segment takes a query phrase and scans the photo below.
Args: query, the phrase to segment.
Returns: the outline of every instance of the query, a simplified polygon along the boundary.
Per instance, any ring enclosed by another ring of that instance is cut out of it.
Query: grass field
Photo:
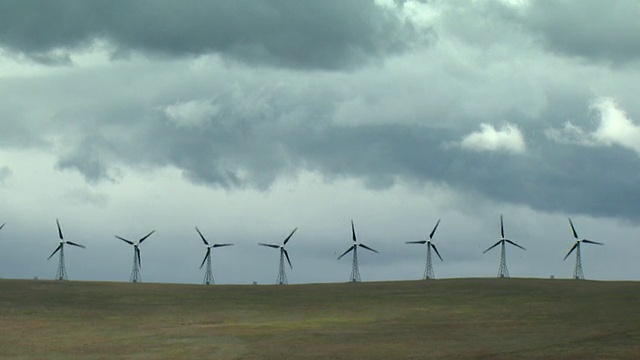
[[[499,359],[529,358],[578,359],[601,358],[640,359],[640,282],[608,282],[526,279],[451,279],[453,280],[390,282],[347,284],[201,286],[197,285],[18,280],[0,280],[0,359],[169,359],[282,358],[353,359],[434,358],[453,359],[476,358]]]

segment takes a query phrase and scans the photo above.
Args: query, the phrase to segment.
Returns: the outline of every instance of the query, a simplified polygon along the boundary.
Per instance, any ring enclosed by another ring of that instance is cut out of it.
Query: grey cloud
[[[104,164],[97,160],[84,157],[76,153],[77,154],[60,159],[57,164],[57,168],[62,170],[69,169],[74,169],[81,173],[87,182],[93,183],[110,178],[107,173],[107,169]]]
[[[483,118],[455,122],[456,126],[440,127],[439,112],[426,111],[421,118],[396,124],[370,124],[359,122],[343,124],[334,120],[340,103],[350,99],[339,92],[326,91],[328,84],[305,86],[306,78],[284,77],[284,86],[259,85],[270,82],[271,76],[263,79],[240,81],[236,85],[209,90],[195,98],[170,92],[151,100],[123,99],[116,105],[95,109],[92,115],[68,113],[58,116],[60,122],[67,116],[63,131],[81,134],[81,139],[72,141],[70,150],[60,155],[59,168],[77,169],[91,182],[113,178],[119,166],[145,169],[168,166],[178,168],[191,182],[230,189],[251,187],[266,190],[281,177],[294,176],[300,170],[316,171],[329,180],[343,178],[360,178],[371,188],[387,189],[401,179],[413,182],[442,184],[469,194],[475,194],[499,201],[525,205],[546,211],[622,217],[637,222],[640,218],[634,199],[640,195],[634,185],[639,179],[634,170],[640,161],[632,151],[617,147],[588,148],[554,141],[546,136],[548,128],[560,128],[569,120],[591,120],[588,106],[593,96],[580,87],[573,89],[554,87],[547,89],[546,108],[534,118],[518,121],[524,116],[512,111],[494,113],[493,119],[503,119],[518,125],[527,143],[527,148],[522,154],[469,152],[458,147],[445,146],[478,129],[477,124],[488,120]],[[169,116],[165,109],[185,97],[217,110],[205,114],[197,126],[185,126]]]
[[[637,20],[640,16],[640,4],[633,0],[606,2],[595,0],[567,0],[565,1],[530,1],[522,5],[509,5],[505,2],[497,1],[478,2],[454,1],[439,5],[443,10],[442,23],[447,32],[471,45],[485,49],[506,43],[519,44],[521,51],[541,47],[547,51],[565,57],[577,57],[591,61],[603,62],[617,65],[636,62],[640,59],[640,24]]]
[[[375,5],[372,1],[346,1],[300,2],[278,1],[237,1],[217,2],[195,1],[83,1],[69,0],[43,4],[39,1],[5,1],[0,3],[0,45],[47,63],[64,61],[66,51],[90,46],[95,40],[106,40],[116,47],[116,53],[125,53],[132,50],[174,56],[216,53],[248,63],[311,69],[337,69],[353,67],[367,61],[405,50],[412,42],[421,41],[422,36],[410,23],[403,20],[392,10]]]
[[[604,216],[619,216],[636,222],[640,222],[640,213],[634,200],[640,197],[640,193],[635,185],[640,179],[636,170],[640,162],[634,153],[621,149],[602,149],[562,146],[547,140],[543,135],[532,135],[530,152],[522,157],[497,153],[483,154],[466,152],[453,148],[440,146],[442,139],[457,138],[457,132],[440,131],[423,127],[387,126],[365,126],[350,128],[331,128],[322,136],[312,139],[306,138],[297,144],[296,152],[302,153],[306,162],[315,166],[324,174],[362,177],[370,183],[386,185],[399,177],[423,182],[447,184],[465,192],[477,193],[494,200],[527,205],[535,209],[553,212],[577,213]],[[527,128],[525,132],[532,134],[540,134],[542,129]]]
[[[56,167],[61,170],[68,170],[66,169],[76,170],[83,175],[86,181],[94,184],[100,181],[107,180],[113,180],[102,157],[108,156],[109,152],[104,150],[109,147],[104,138],[90,134],[83,138],[81,142],[58,160]]]
[[[109,197],[105,194],[92,191],[89,189],[77,188],[75,189],[70,189],[68,193],[66,194],[66,198],[75,203],[79,205],[91,204],[97,207],[104,208],[108,205]]]
[[[640,21],[640,3],[633,0],[606,2],[595,0],[577,0],[573,1],[532,1],[527,10],[521,18],[522,23],[535,34],[539,34],[544,45],[553,52],[590,59],[618,63],[634,62],[640,60]]]
[[[589,148],[560,144],[547,138],[541,125],[529,125],[523,128],[523,133],[529,134],[530,147],[525,154],[491,153],[477,153],[443,145],[449,139],[458,139],[466,131],[434,129],[425,126],[405,125],[364,125],[347,127],[328,124],[281,124],[274,120],[253,118],[223,127],[193,128],[180,127],[170,122],[148,122],[145,127],[135,130],[146,136],[134,136],[111,147],[125,150],[117,155],[119,162],[133,165],[176,166],[193,182],[228,188],[256,187],[265,190],[280,177],[296,173],[302,169],[320,172],[327,179],[353,177],[363,179],[370,188],[384,189],[393,185],[399,179],[424,183],[446,184],[462,191],[513,204],[524,204],[538,210],[604,216],[616,216],[640,223],[640,214],[634,200],[640,197],[636,184],[640,181],[636,169],[640,161],[634,153],[620,148]],[[75,167],[89,179],[105,176],[106,170],[98,165],[95,169],[90,162]]]
[[[6,184],[5,183],[5,181],[11,177],[12,173],[11,169],[9,167],[5,166],[1,167],[0,168],[0,185]]]

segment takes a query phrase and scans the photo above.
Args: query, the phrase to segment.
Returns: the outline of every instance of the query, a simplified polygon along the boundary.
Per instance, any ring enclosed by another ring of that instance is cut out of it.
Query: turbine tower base
[[[580,246],[578,245],[576,249],[576,261],[574,271],[573,278],[577,280],[582,280],[584,279],[584,275],[582,267],[581,257]]]
[[[431,246],[428,242],[427,251],[427,253],[425,271],[423,276],[423,280],[435,279],[435,277],[433,269],[431,251]]]
[[[203,284],[206,285],[214,284],[213,272],[212,271],[211,256],[207,257],[205,275],[204,274]]]
[[[500,265],[498,273],[498,278],[509,278],[509,274],[506,261],[506,254],[505,243],[506,242],[502,241],[501,248],[501,258]]]
[[[281,249],[280,253],[280,257],[279,270],[278,277],[276,281],[276,284],[281,285],[286,285],[289,283],[288,282],[285,270],[284,255],[284,253]]]
[[[350,282],[359,282],[361,281],[358,264],[357,249],[355,246],[353,252],[352,269],[350,277]]]
[[[134,283],[141,282],[140,265],[140,264],[138,260],[137,254],[134,250],[134,256],[132,270],[130,278],[130,282]]]
[[[59,262],[58,267],[56,275],[56,280],[67,280],[67,275],[65,265],[64,250],[64,246],[60,247]]]

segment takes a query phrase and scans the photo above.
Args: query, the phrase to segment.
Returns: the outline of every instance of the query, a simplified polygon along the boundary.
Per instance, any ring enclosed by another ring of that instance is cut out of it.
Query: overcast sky
[[[287,245],[294,269],[287,272],[290,283],[348,281],[351,258],[335,259],[351,245],[350,222],[353,218],[359,240],[381,253],[359,252],[362,281],[422,278],[426,247],[405,242],[425,239],[438,219],[443,219],[434,239],[445,262],[434,263],[436,278],[497,276],[500,248],[481,254],[500,238],[499,215],[504,214],[506,236],[527,249],[508,248],[509,274],[516,277],[571,277],[575,258],[562,259],[574,242],[567,218],[571,215],[579,236],[606,243],[581,247],[585,277],[592,279],[640,279],[640,101],[640,4],[636,1],[389,1],[105,1],[0,1],[0,225],[0,278],[54,278],[57,259],[45,260],[58,244],[55,221],[58,217],[67,240],[86,245],[87,249],[65,248],[69,279],[128,281],[134,249],[113,235],[135,240],[156,229],[142,245],[142,281],[200,283],[204,272],[198,269],[206,250],[193,227],[198,226],[211,243],[232,242],[236,246],[213,249],[214,276],[217,283],[275,283],[279,252],[256,243],[281,243],[295,226],[299,229]]]

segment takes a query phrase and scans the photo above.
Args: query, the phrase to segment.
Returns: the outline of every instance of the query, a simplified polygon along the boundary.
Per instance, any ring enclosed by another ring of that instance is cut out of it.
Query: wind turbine
[[[56,277],[57,280],[67,280],[67,275],[65,266],[64,249],[64,245],[66,244],[82,248],[86,248],[85,246],[69,241],[65,241],[61,229],[58,219],[56,219],[57,229],[58,227],[59,241],[59,245],[47,259],[48,261],[52,257],[59,251],[59,262]],[[4,227],[4,223],[0,228]]]
[[[433,237],[440,222],[440,220],[438,220],[435,226],[429,236],[429,240],[415,241],[407,241],[406,244],[427,244],[427,250],[425,271],[423,277],[424,280],[431,279],[435,279],[432,263],[431,249],[433,249],[442,262],[443,260],[434,244],[431,241]]]
[[[575,279],[584,279],[584,275],[582,267],[580,245],[581,247],[581,243],[584,243],[600,245],[605,245],[602,243],[593,241],[585,239],[581,239],[579,238],[571,219],[569,217],[569,221],[573,234],[573,235],[576,240],[574,244],[566,255],[563,260],[566,260],[571,253],[576,249],[576,259],[573,277]]]
[[[353,220],[351,220],[352,233],[353,245],[346,250],[343,254],[338,257],[338,261],[349,252],[353,251],[352,266],[352,270],[350,278],[350,282],[360,282],[361,280],[358,265],[357,248],[360,247],[364,248],[373,252],[377,253],[379,252],[361,243],[357,242],[355,230]]]
[[[7,223],[2,223],[4,224],[0,225],[0,231],[6,224]]]
[[[297,228],[294,228],[292,232],[287,237],[284,241],[282,245],[269,244],[263,243],[258,243],[259,245],[279,249],[280,251],[279,270],[278,277],[276,283],[280,285],[288,284],[285,270],[284,259],[285,257],[292,270],[292,266],[287,250],[286,252],[285,246],[292,236],[296,232]]]
[[[504,234],[503,217],[501,213],[500,217],[501,233],[501,239],[493,245],[484,251],[483,250],[483,254],[486,253],[496,246],[501,245],[501,260],[498,275],[499,278],[508,278],[509,276],[506,261],[506,253],[505,244],[508,243],[517,247],[523,250],[527,250],[525,248],[517,244],[511,240],[505,238]]]
[[[211,253],[211,248],[231,246],[234,245],[230,243],[218,244],[213,244],[211,246],[197,227],[195,228],[206,247],[207,248],[205,256],[200,266],[200,270],[204,266],[206,261],[206,267],[204,279],[204,285],[214,284],[214,279],[212,270]]]
[[[141,273],[140,275],[141,261],[140,251],[139,247],[143,241],[144,241],[156,231],[154,230],[149,233],[140,239],[135,243],[131,241],[121,237],[115,234],[115,238],[119,239],[133,246],[134,248],[133,262],[132,271],[130,278],[130,282],[136,283],[141,281]]]

